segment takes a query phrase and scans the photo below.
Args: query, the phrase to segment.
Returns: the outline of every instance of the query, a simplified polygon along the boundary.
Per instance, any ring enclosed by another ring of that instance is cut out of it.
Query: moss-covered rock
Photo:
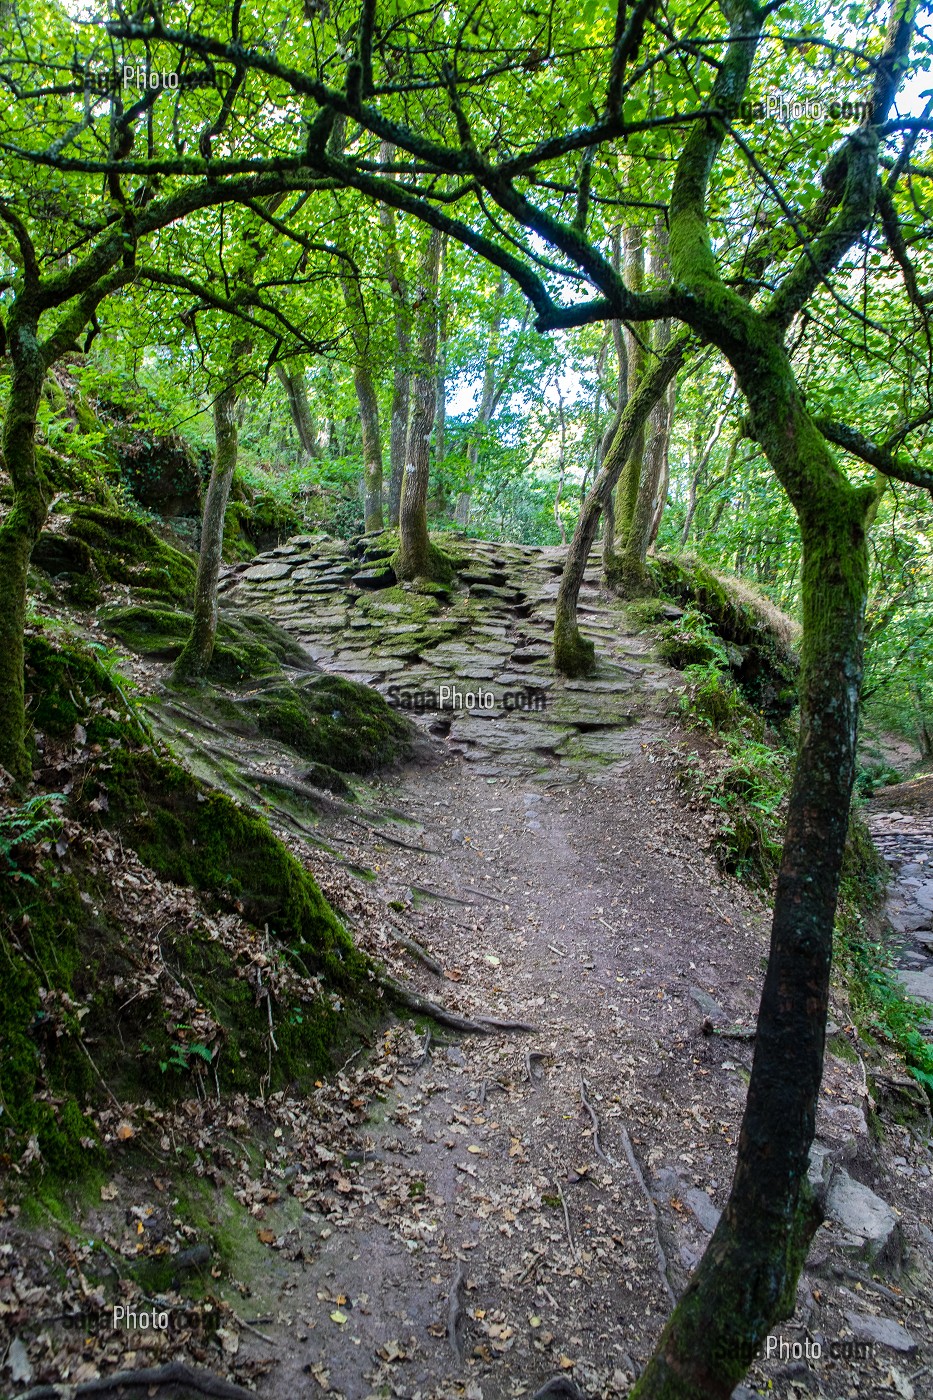
[[[192,599],[196,568],[192,559],[161,539],[146,524],[125,512],[103,506],[80,504],[73,506],[65,528],[51,528],[43,532],[33,552],[33,562],[50,574],[67,577],[73,601],[83,606],[93,606],[102,597],[102,585],[109,582],[129,585],[142,597],[164,602],[185,604]]]
[[[235,732],[269,736],[287,744],[304,759],[344,773],[368,774],[411,756],[416,730],[410,721],[392,708],[377,691],[341,677],[323,675],[296,685],[283,680],[258,691],[237,697],[206,692],[198,697],[199,708]]]
[[[67,803],[54,804],[69,820],[61,842],[49,828],[40,794],[25,811],[0,804],[0,851],[5,841],[11,857],[0,863],[0,1104],[0,1170],[27,1154],[34,1167],[71,1180],[98,1161],[102,1150],[87,1111],[102,1098],[101,1078],[124,1104],[189,1097],[205,1052],[159,990],[164,969],[175,987],[185,985],[219,1028],[211,1070],[221,1090],[308,1084],[329,1067],[339,1046],[382,1011],[371,967],[331,910],[313,878],[275,836],[262,817],[203,785],[149,742],[114,676],[92,651],[63,636],[36,634],[26,639],[28,707],[47,735],[73,739],[76,724],[85,729],[87,759]],[[217,939],[188,903],[179,926],[163,930],[154,956],[150,926],[126,919],[126,907],[100,854],[109,841],[133,852],[162,879],[201,891],[202,909],[233,908],[255,929],[256,946],[271,939],[269,957],[282,957],[299,973],[286,979],[274,1005],[276,1052],[270,1059],[268,1009],[248,979],[256,947],[238,953]],[[100,829],[92,842],[83,835],[91,827]]]
[[[208,679],[234,684],[247,679],[257,679],[278,674],[284,665],[301,670],[316,669],[310,657],[290,635],[260,614],[227,610],[219,618],[213,657],[208,673]],[[181,610],[164,607],[134,605],[103,608],[99,615],[105,629],[134,653],[172,661],[180,654],[191,632],[192,615]]]
[[[657,583],[666,594],[686,606],[695,605],[710,622],[716,635],[727,645],[727,660],[735,679],[751,704],[771,721],[780,721],[788,716],[796,701],[799,660],[794,643],[796,625],[772,604],[741,582],[722,577],[692,556],[659,556],[651,565]],[[669,632],[667,658],[674,665],[703,664],[713,659],[708,642],[690,643],[694,650],[688,657],[676,634],[683,632],[682,625],[675,625]]]

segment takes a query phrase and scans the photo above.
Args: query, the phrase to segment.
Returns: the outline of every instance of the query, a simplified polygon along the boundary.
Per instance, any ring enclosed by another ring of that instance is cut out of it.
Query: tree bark
[[[396,573],[400,579],[431,578],[438,572],[438,552],[431,547],[427,526],[427,505],[430,471],[430,439],[435,417],[437,384],[436,363],[438,325],[437,314],[437,293],[441,240],[441,234],[432,230],[420,268],[418,304],[418,368],[414,377],[412,413],[400,510],[400,547],[394,561]]]
[[[382,492],[383,486],[383,471],[378,399],[373,375],[371,338],[368,319],[360,285],[353,277],[342,277],[342,283],[350,330],[355,352],[354,382],[359,410],[363,457],[364,531],[377,532],[384,528]]]
[[[398,245],[395,211],[382,204],[378,215],[386,237],[385,252],[385,275],[393,297],[395,344],[390,430],[390,476],[386,502],[389,527],[398,527],[402,488],[404,478],[409,430],[411,387],[411,334],[412,316],[403,264]],[[389,142],[383,142],[380,147],[380,162],[391,162],[394,148]]]
[[[868,576],[867,525],[875,498],[872,488],[851,488],[833,461],[804,408],[782,349],[769,358],[783,362],[784,375],[748,370],[742,387],[752,407],[757,435],[797,507],[803,545],[803,641],[800,738],[775,899],[769,960],[759,1011],[753,1064],[731,1192],[722,1218],[632,1397],[637,1400],[728,1400],[776,1318],[792,1313],[797,1279],[819,1218],[806,1177],[822,1071],[834,919],[855,767],[855,746]]]
[[[284,366],[276,364],[276,373],[285,391],[289,410],[299,441],[303,465],[319,455],[317,445],[317,435],[308,399],[306,382],[303,371],[289,371]]]
[[[189,684],[204,680],[213,656],[218,620],[217,588],[222,554],[225,515],[238,455],[238,433],[236,419],[237,390],[232,384],[221,390],[214,400],[213,413],[215,436],[215,454],[204,504],[193,616],[192,630],[173,668],[172,679],[175,684]]]
[[[579,591],[602,511],[611,500],[624,467],[652,409],[668,388],[683,362],[688,341],[686,337],[680,337],[669,345],[664,354],[654,362],[627,403],[599,473],[580,512],[561,578],[555,613],[554,644],[554,664],[558,671],[569,676],[588,674],[595,668],[595,650],[592,643],[580,634],[577,619]]]
[[[0,525],[0,596],[4,599],[0,612],[0,764],[21,788],[31,776],[31,762],[26,740],[24,665],[24,638],[28,572],[31,553],[47,518],[49,492],[36,456],[35,435],[38,409],[47,367],[37,338],[38,316],[15,306],[9,315],[8,330],[12,372],[3,430],[3,457],[13,485],[13,505]]]
[[[459,493],[455,515],[457,525],[465,529],[469,525],[473,487],[478,461],[480,445],[496,407],[496,371],[505,299],[508,283],[507,275],[501,271],[495,297],[494,308],[487,345],[479,404],[467,447],[467,454],[469,465],[466,487]]]
[[[364,531],[369,532],[380,532],[384,527],[382,496],[383,470],[378,401],[375,385],[368,365],[358,365],[354,373],[354,380],[360,412],[363,454],[364,512]]]
[[[624,551],[636,509],[645,449],[645,422],[641,426],[632,443],[628,460],[624,465],[615,495],[612,536],[604,534],[603,564],[607,582],[616,584],[620,563],[620,554]],[[645,276],[645,231],[642,227],[632,226],[624,229],[622,241],[622,262],[626,284],[635,292],[643,291]],[[634,395],[643,376],[647,362],[646,329],[640,327],[637,334],[627,326],[622,332],[626,355],[627,399]]]

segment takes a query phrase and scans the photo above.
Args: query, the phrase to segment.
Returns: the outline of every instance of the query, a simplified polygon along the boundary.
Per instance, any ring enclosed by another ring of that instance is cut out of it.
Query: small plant
[[[686,609],[681,618],[661,629],[657,650],[660,657],[674,667],[682,670],[688,667],[716,665],[724,669],[728,666],[728,654],[725,645],[713,630],[707,618],[699,609],[691,607]]]
[[[33,846],[58,834],[61,828],[61,818],[58,812],[50,810],[50,803],[64,801],[64,794],[42,794],[32,798],[0,819],[0,871],[11,878],[37,884],[34,876],[22,868],[18,862],[19,848]]]

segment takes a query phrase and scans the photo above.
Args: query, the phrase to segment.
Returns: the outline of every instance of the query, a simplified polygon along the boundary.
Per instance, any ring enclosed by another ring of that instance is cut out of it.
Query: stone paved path
[[[584,770],[630,759],[651,737],[642,723],[635,734],[632,723],[665,708],[657,702],[678,685],[677,673],[651,661],[646,640],[626,624],[622,604],[601,594],[597,567],[588,569],[581,595],[580,614],[585,633],[596,642],[601,665],[597,677],[576,682],[554,678],[549,661],[554,609],[564,551],[471,540],[460,544],[456,584],[432,597],[395,584],[377,547],[354,557],[346,543],[307,536],[296,538],[230,573],[223,583],[223,602],[258,610],[295,634],[322,668],[373,686],[399,703],[420,706],[433,733],[445,735],[452,751],[493,773],[503,769],[548,782],[575,781]]]
[[[886,913],[898,939],[897,974],[908,994],[933,1005],[933,779],[920,779],[877,794],[869,824],[875,844],[890,867],[892,878],[888,893]]]

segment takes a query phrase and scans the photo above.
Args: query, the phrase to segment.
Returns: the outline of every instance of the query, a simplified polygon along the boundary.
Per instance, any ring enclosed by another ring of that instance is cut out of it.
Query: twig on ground
[[[411,888],[414,893],[419,893],[448,902],[463,905],[467,907],[476,907],[475,901],[471,900],[465,900],[460,898],[426,886],[412,884]]]
[[[459,1360],[461,1355],[460,1329],[463,1315],[462,1296],[465,1284],[462,1262],[458,1260],[457,1267],[452,1284],[448,1300],[447,1327],[447,1334],[449,1345]]]
[[[464,884],[460,887],[468,892],[479,896],[487,900],[505,905],[509,905],[509,901],[499,896],[473,886]]]
[[[124,1112],[122,1105],[104,1079],[101,1073],[79,1034],[75,1038],[78,1044],[88,1060],[95,1074],[108,1096],[121,1114]]]
[[[415,1068],[420,1067],[431,1055],[432,1034],[430,1028],[427,1028],[424,1042],[419,1055],[415,1062]]]
[[[586,1096],[586,1087],[581,1067],[578,1066],[580,1083],[580,1095],[581,1103],[591,1119],[594,1150],[601,1159],[611,1164],[611,1160],[602,1147],[599,1130],[599,1121],[595,1110]]]
[[[234,1313],[234,1317],[239,1325],[268,1344],[273,1346],[277,1345],[276,1340],[261,1331],[252,1323],[240,1317]]]
[[[660,1239],[657,1207],[648,1187],[634,1151],[630,1137],[624,1125],[620,1124],[619,1128],[627,1161],[641,1191],[647,1207],[652,1226],[661,1282],[672,1306],[676,1305],[676,1298],[668,1278],[668,1262]]]
[[[547,1250],[535,1251],[532,1259],[519,1276],[516,1281],[520,1283],[524,1282],[528,1276],[533,1274],[542,1261],[547,1255]]]
[[[578,1254],[571,1227],[569,1212],[565,1197],[559,1180],[555,1178],[556,1186],[559,1198],[562,1206],[568,1240],[572,1257],[575,1263],[578,1261]]]
[[[165,1388],[169,1386],[182,1387],[219,1400],[255,1400],[255,1394],[210,1372],[196,1370],[181,1362],[174,1361],[165,1365],[115,1373],[109,1376],[80,1383],[76,1386],[51,1384],[38,1386],[23,1393],[17,1400],[67,1400],[76,1400],[128,1388]]]

